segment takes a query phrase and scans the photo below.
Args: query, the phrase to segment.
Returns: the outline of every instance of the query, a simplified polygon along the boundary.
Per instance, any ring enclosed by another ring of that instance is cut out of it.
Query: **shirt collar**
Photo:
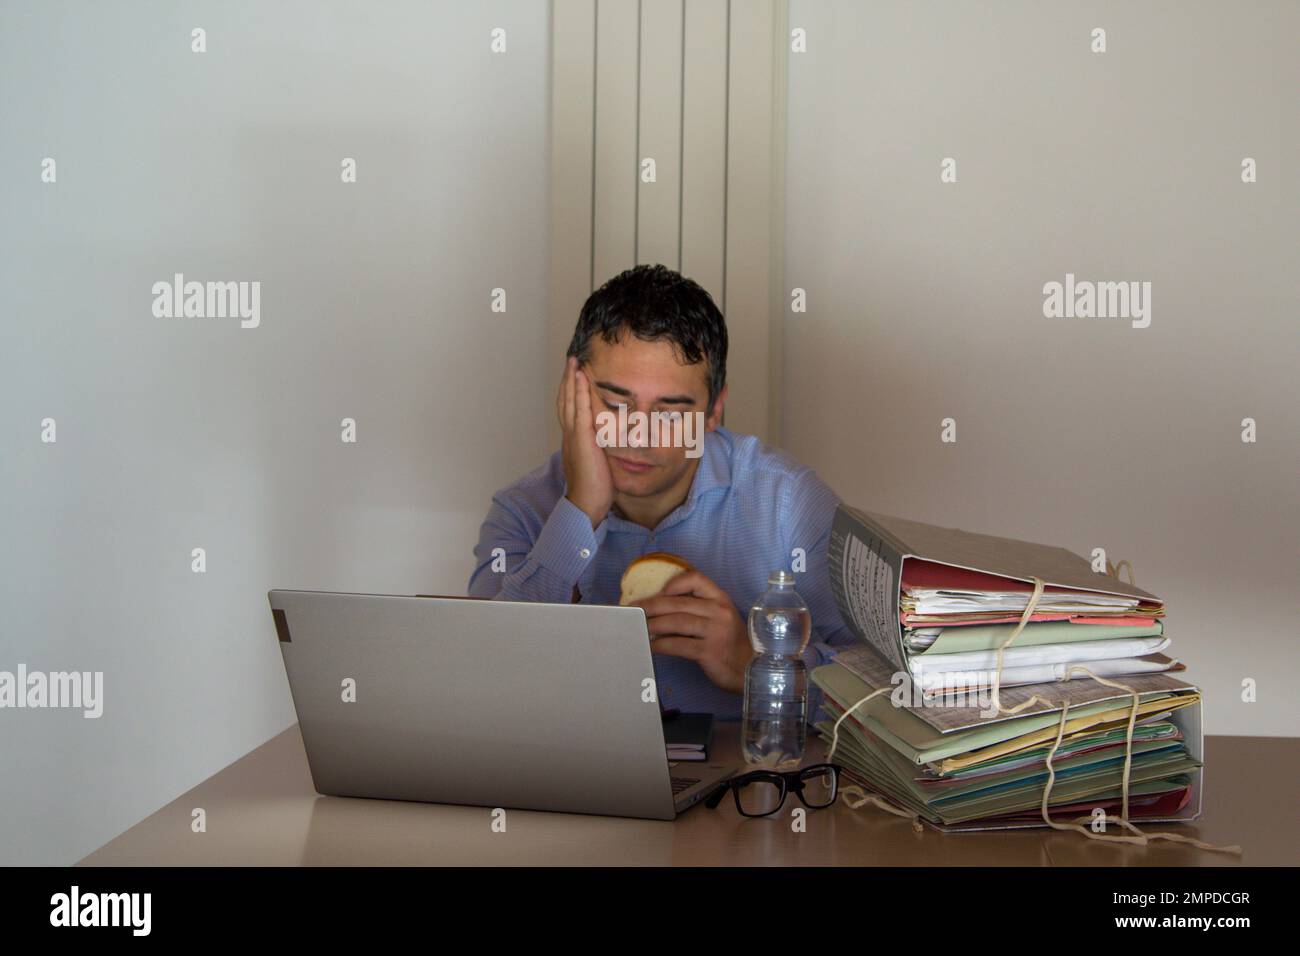
[[[686,499],[663,519],[655,529],[656,533],[666,530],[684,520],[692,514],[699,499],[712,492],[730,488],[732,475],[731,462],[732,437],[730,433],[719,427],[715,431],[705,433],[702,455]]]
[[[725,489],[731,486],[732,474],[731,463],[732,435],[727,429],[720,427],[713,431],[706,432],[703,444],[703,454],[684,504],[689,507],[699,497],[716,489]]]

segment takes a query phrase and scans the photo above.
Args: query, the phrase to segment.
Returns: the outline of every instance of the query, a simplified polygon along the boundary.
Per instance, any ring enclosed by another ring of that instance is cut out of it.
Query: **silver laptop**
[[[282,590],[267,593],[315,787],[320,794],[668,819],[697,802],[738,769],[739,761],[668,762],[644,612],[638,608]]]

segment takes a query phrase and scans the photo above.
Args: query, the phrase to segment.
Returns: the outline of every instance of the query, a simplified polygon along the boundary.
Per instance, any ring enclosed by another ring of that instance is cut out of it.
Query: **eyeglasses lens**
[[[808,806],[815,808],[827,807],[834,802],[836,794],[836,782],[834,770],[830,767],[811,771],[801,777],[804,787],[802,794],[803,799]]]
[[[756,780],[741,786],[738,791],[741,813],[748,815],[761,815],[774,812],[780,806],[782,797],[780,785],[771,780]]]

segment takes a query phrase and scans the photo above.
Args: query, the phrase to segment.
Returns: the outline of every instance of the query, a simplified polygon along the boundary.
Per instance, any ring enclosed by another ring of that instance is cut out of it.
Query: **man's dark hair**
[[[625,330],[645,341],[669,340],[680,358],[687,364],[707,361],[708,413],[712,412],[714,404],[726,381],[727,332],[724,319],[708,292],[695,282],[662,265],[641,265],[625,271],[604,283],[583,305],[567,355],[577,357],[580,363],[588,361],[591,338],[597,334],[610,345],[620,341]]]

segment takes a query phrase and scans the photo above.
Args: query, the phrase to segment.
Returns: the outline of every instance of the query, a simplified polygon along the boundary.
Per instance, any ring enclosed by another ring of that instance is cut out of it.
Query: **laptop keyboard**
[[[674,776],[671,779],[672,791],[675,796],[690,787],[700,782],[699,778],[678,777]]]

